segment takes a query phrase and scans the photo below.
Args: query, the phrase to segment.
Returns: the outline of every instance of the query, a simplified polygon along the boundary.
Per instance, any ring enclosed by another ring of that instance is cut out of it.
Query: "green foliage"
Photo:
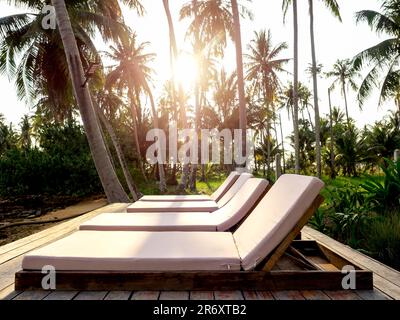
[[[365,251],[370,255],[383,262],[399,270],[400,270],[400,211],[398,210],[393,212],[387,217],[383,217],[376,219],[371,223],[368,234],[368,240]]]
[[[94,166],[82,128],[78,124],[71,123],[65,126],[57,125],[48,125],[40,129],[39,139],[41,148],[36,147],[31,149],[19,149],[15,147],[5,152],[0,158],[0,195],[4,196],[44,194],[51,194],[74,195],[82,196],[101,192],[101,185]]]
[[[327,216],[324,210],[320,209],[319,208],[311,219],[310,218],[309,224],[315,229],[323,233],[325,233],[328,231],[327,222],[326,220]]]
[[[362,188],[366,190],[367,194],[366,195],[367,200],[371,207],[378,212],[386,212],[395,208],[400,208],[400,161],[395,162],[388,159],[385,159],[385,165],[381,167],[385,175],[384,179],[383,184],[379,182],[375,181],[366,181],[363,185],[362,183]]]
[[[312,227],[372,256],[387,264],[400,269],[400,170],[400,161],[396,163],[390,160],[386,160],[382,167],[384,177],[368,176],[353,178],[346,178],[340,177],[334,180],[327,182],[328,186],[323,193],[327,200],[327,209],[320,209],[310,222]]]
[[[331,191],[331,199],[332,201],[331,206],[328,211],[332,224],[330,232],[337,238],[348,243],[354,247],[359,247],[364,238],[364,231],[369,219],[369,215],[366,210],[365,207],[366,200],[364,194],[357,188],[351,185],[347,185],[340,188],[335,188]]]

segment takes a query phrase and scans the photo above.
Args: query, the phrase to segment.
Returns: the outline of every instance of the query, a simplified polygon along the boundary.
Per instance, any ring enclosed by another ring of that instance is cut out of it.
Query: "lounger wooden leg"
[[[292,230],[281,243],[268,258],[262,270],[265,271],[271,271],[277,262],[286,251],[289,247],[293,241],[314,214],[315,212],[323,202],[324,198],[319,195],[313,202],[302,217],[294,227]]]

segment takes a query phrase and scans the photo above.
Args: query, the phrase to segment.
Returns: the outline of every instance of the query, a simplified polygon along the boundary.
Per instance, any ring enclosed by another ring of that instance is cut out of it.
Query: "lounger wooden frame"
[[[330,250],[315,241],[309,241],[295,240],[301,230],[324,200],[322,196],[318,196],[293,229],[281,243],[258,268],[256,271],[203,271],[175,272],[171,271],[165,272],[114,272],[82,271],[60,271],[56,273],[56,290],[240,290],[343,290],[342,282],[345,275],[340,270],[346,265],[353,265],[355,269],[356,290],[369,290],[373,288],[373,281],[372,272],[360,268],[347,261]],[[44,276],[40,271],[22,271],[15,273],[15,290],[29,290],[42,289],[42,280]],[[283,255],[287,255],[295,263],[304,268],[304,270],[278,270],[272,269]],[[306,257],[308,256],[321,256],[338,270],[325,270]]]

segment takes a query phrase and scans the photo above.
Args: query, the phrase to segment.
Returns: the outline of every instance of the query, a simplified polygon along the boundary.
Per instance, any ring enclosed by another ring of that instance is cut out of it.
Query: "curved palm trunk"
[[[85,80],[83,68],[78,48],[64,0],[52,0],[52,3],[55,8],[58,26],[68,64],[69,71],[73,86],[76,100],[79,107],[82,120],[94,162],[107,198],[109,202],[129,202],[129,199],[120,182],[118,179],[107,153],[104,141],[102,138],[101,133],[88,88],[82,86]]]
[[[312,57],[312,68],[314,99],[315,123],[316,148],[317,173],[317,177],[321,178],[322,174],[321,153],[321,143],[320,130],[321,132],[320,123],[319,103],[318,98],[318,88],[317,65],[315,44],[314,19],[314,15],[313,0],[309,0],[310,22],[311,47]]]
[[[242,49],[241,36],[240,17],[239,13],[237,0],[231,0],[234,24],[234,34],[236,53],[237,74],[237,78],[239,98],[239,126],[242,131],[242,155],[246,155],[246,136],[247,122],[246,103],[244,83],[244,79]]]
[[[293,0],[293,17],[294,39],[294,76],[293,99],[293,116],[294,132],[295,154],[295,170],[296,174],[300,174],[300,155],[299,134],[299,120],[298,116],[299,112],[298,86],[299,82],[298,77],[298,33],[298,19],[297,0]]]
[[[148,181],[142,157],[141,152],[138,134],[137,111],[133,94],[130,89],[129,94],[131,105],[132,120],[134,135],[135,147],[136,147],[139,166],[140,170],[145,181],[145,182],[149,182]]]
[[[98,116],[100,120],[104,125],[110,137],[117,154],[118,159],[120,163],[128,188],[131,194],[134,201],[136,201],[142,196],[140,192],[136,186],[130,173],[125,157],[123,153],[117,137],[110,123],[99,106],[94,102],[94,106],[97,112]]]
[[[158,116],[154,99],[153,95],[149,87],[147,86],[146,90],[149,97],[153,116],[153,125],[155,129],[159,129],[159,127]],[[159,181],[160,185],[159,188],[162,193],[166,192],[166,183],[164,167],[164,160],[162,154],[161,155],[161,163],[158,163],[159,177]],[[159,140],[157,140],[158,146],[158,150],[162,149],[160,143],[159,145]]]
[[[331,179],[333,179],[336,177],[335,164],[334,145],[334,138],[333,121],[332,110],[331,95],[331,91],[332,90],[328,89],[329,108],[330,116],[330,137],[331,141],[330,150],[330,159],[331,175]]]

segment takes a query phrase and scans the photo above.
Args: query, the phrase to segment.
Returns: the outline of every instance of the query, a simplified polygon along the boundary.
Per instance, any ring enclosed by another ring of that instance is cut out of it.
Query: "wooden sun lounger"
[[[216,231],[221,232],[231,230],[247,217],[267,192],[269,188],[269,183],[266,179],[252,178],[247,181],[229,202],[223,207],[212,213],[196,212],[172,213],[105,213],[95,217],[87,221],[80,226],[79,230],[116,231],[207,231],[211,232]]]
[[[323,201],[322,197],[318,196],[299,222],[281,243],[256,271],[198,271],[194,272],[186,271],[172,272],[117,272],[85,271],[67,271],[57,272],[56,276],[57,290],[202,290],[334,290],[343,290],[342,283],[344,275],[340,270],[345,265],[352,265],[352,264],[315,241],[304,241],[294,240],[306,223]],[[15,290],[42,290],[41,283],[44,275],[39,271],[18,271],[15,276]],[[273,270],[274,266],[286,252],[290,252],[294,249],[301,253],[302,257],[295,258],[296,263],[308,266],[303,270]],[[358,266],[354,266],[355,270],[354,275],[356,280],[357,290],[369,290],[373,288],[372,272],[364,270]],[[324,258],[339,269],[339,270],[325,270],[315,265],[307,256]]]
[[[240,173],[233,171],[229,175],[225,181],[221,185],[211,196],[207,195],[150,195],[144,196],[138,200],[140,201],[161,202],[169,202],[202,201],[214,201],[218,202],[226,193],[230,189],[240,176]]]
[[[323,201],[322,197],[316,194],[323,184],[315,179],[287,176],[275,184],[253,212],[233,234],[229,233],[146,233],[129,232],[115,233],[115,237],[143,240],[149,239],[150,243],[135,244],[136,248],[131,249],[131,242],[120,247],[121,252],[132,250],[134,256],[128,255],[128,260],[121,260],[117,254],[117,262],[113,261],[113,252],[104,266],[98,266],[95,260],[83,260],[78,263],[84,271],[73,271],[77,266],[74,259],[80,259],[74,252],[79,252],[82,248],[80,242],[74,245],[73,255],[64,260],[70,249],[65,248],[66,242],[57,242],[40,252],[31,255],[29,263],[22,263],[26,270],[18,272],[15,279],[16,290],[40,289],[43,276],[40,266],[53,261],[57,263],[57,257],[51,257],[51,253],[60,248],[65,251],[56,255],[62,258],[56,276],[56,290],[63,290],[237,290],[343,290],[342,282],[346,274],[342,274],[341,267],[352,264],[314,241],[295,241],[296,237]],[[204,249],[218,246],[218,251],[212,253],[207,260],[206,267],[193,265],[193,261],[204,263],[203,258],[188,260],[171,260],[175,256],[163,253],[159,256],[160,249],[153,252],[143,251],[158,243],[162,246],[161,250],[183,251],[204,253]],[[357,290],[366,290],[373,288],[372,273],[355,266],[354,274]],[[92,231],[93,234],[79,234],[104,241],[113,240],[108,232]],[[272,206],[276,212],[272,215],[267,214],[263,209]],[[182,243],[183,247],[177,246],[181,240],[193,238],[196,242]],[[293,263],[289,267],[281,264],[283,258],[288,259]],[[231,247],[240,255],[239,266]],[[159,268],[153,259],[161,259],[161,255],[168,260],[160,260]],[[210,242],[204,247],[195,239]],[[215,239],[226,241],[227,245],[215,243]],[[149,238],[162,239],[165,242],[153,241]],[[107,243],[108,250],[115,247]],[[166,243],[167,239],[171,239],[171,244]],[[229,234],[234,238],[229,241]],[[113,239],[117,244],[121,241]],[[105,253],[100,246],[99,251]],[[262,261],[257,257],[265,257]],[[87,245],[86,250],[92,248]]]
[[[157,212],[213,212],[225,206],[229,202],[245,183],[249,179],[253,177],[250,173],[242,173],[233,184],[224,194],[221,198],[216,201],[211,199],[207,201],[137,201],[127,208],[127,212],[132,213]]]

